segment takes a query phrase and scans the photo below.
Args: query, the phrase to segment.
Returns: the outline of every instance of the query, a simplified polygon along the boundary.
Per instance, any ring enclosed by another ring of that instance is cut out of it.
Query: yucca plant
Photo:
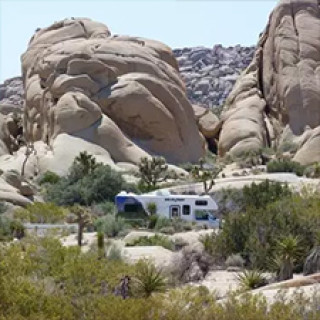
[[[267,284],[267,280],[266,278],[261,271],[257,270],[245,270],[239,273],[238,273],[236,277],[240,287],[243,290],[252,290],[258,288]]]
[[[294,265],[297,260],[301,254],[301,242],[300,237],[291,235],[289,235],[277,241],[276,248],[276,254],[274,262],[277,267],[277,277],[279,281],[289,280],[293,278],[293,273]]]
[[[145,298],[150,297],[153,293],[157,292],[161,292],[165,291],[166,287],[166,280],[162,273],[162,271],[157,269],[154,264],[147,260],[140,260],[136,265],[136,273],[133,279],[133,283],[134,291],[137,295]]]

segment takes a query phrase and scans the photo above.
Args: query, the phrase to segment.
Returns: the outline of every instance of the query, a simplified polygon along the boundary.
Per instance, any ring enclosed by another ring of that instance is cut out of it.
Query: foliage
[[[148,228],[150,229],[154,229],[156,225],[159,218],[159,216],[157,215],[152,215],[148,217]]]
[[[162,320],[166,319],[185,320],[192,320],[196,319],[207,320],[217,319],[230,320],[238,319],[263,320],[288,320],[319,319],[319,292],[315,292],[308,297],[297,293],[289,299],[285,299],[280,295],[276,297],[274,302],[266,303],[266,299],[259,295],[251,295],[247,293],[237,296],[230,294],[222,301],[217,301],[215,296],[203,288],[187,287],[174,289],[161,294],[165,288],[166,282],[163,276],[153,267],[143,266],[141,261],[137,266],[126,265],[123,261],[116,261],[104,258],[100,259],[92,252],[84,253],[77,247],[63,247],[58,240],[50,238],[25,238],[20,242],[0,247],[0,319],[35,320],[74,320],[78,319],[95,320],[138,320],[143,319]],[[130,276],[134,283],[133,292],[136,296],[123,299],[114,295],[114,289],[125,275]]]
[[[93,215],[98,216],[103,216],[109,214],[115,214],[116,212],[116,207],[114,203],[112,202],[107,201],[103,202],[95,204],[92,205],[91,208]]]
[[[212,168],[206,168],[205,161],[204,159],[199,159],[199,164],[194,166],[191,172],[192,175],[195,180],[203,183],[203,187],[205,195],[206,194],[210,193],[209,192],[213,187],[215,183],[215,181],[214,181],[218,176],[222,169],[221,164],[220,166],[217,162]]]
[[[287,184],[284,184],[280,182],[274,181],[266,180],[257,184],[253,183],[249,186],[244,186],[243,191],[243,197],[239,199],[242,203],[242,209],[247,209],[251,207],[259,209],[260,208],[264,208],[267,204],[272,203],[280,199],[288,197],[292,194]]]
[[[270,161],[267,165],[267,172],[290,172],[294,173],[298,176],[302,176],[304,172],[305,168],[306,167],[297,162],[285,158],[283,159],[279,159]]]
[[[191,222],[178,218],[170,219],[165,217],[159,216],[156,221],[154,229],[161,232],[165,233],[167,233],[162,231],[166,228],[171,228],[172,231],[173,229],[173,233],[178,232],[189,231],[193,229],[193,225]]]
[[[83,151],[74,159],[74,163],[75,167],[79,167],[80,172],[81,170],[83,175],[87,175],[94,172],[94,171],[99,165],[96,161],[95,157],[87,152],[88,151]]]
[[[166,288],[166,280],[162,273],[162,271],[157,269],[154,264],[147,260],[140,260],[137,264],[136,268],[136,272],[134,278],[134,291],[137,296],[141,296],[146,298],[151,296],[154,292],[163,292]]]
[[[139,164],[139,173],[142,184],[140,185],[145,186],[146,190],[150,191],[156,189],[158,184],[167,180],[169,176],[168,167],[164,158],[162,157],[152,157],[152,159],[149,159],[146,157],[140,159],[141,160]]]
[[[77,238],[78,244],[81,248],[82,244],[83,234],[85,227],[92,223],[92,218],[90,212],[84,207],[77,205],[75,205],[70,208],[70,210],[74,216],[72,223],[73,222],[78,224],[78,233]]]
[[[151,202],[147,203],[147,209],[150,215],[155,215],[157,212],[157,204],[154,202]]]
[[[103,217],[97,219],[94,224],[96,229],[98,232],[102,232],[108,236],[109,237],[116,237],[120,232],[124,230],[129,229],[129,227],[127,223],[124,218],[117,216],[113,214],[110,214]]]
[[[54,184],[59,182],[60,180],[60,176],[55,173],[50,171],[46,171],[40,178],[38,182],[39,182],[40,185],[46,184],[46,183],[50,184]]]
[[[63,222],[66,217],[66,210],[52,203],[35,202],[27,205],[25,209],[17,209],[14,213],[14,218],[19,220],[23,222],[38,223],[54,223]]]
[[[120,173],[116,172],[107,165],[100,165],[94,166],[90,169],[86,169],[88,174],[83,174],[82,165],[75,162],[70,169],[69,173],[66,177],[62,177],[57,183],[50,185],[46,185],[46,192],[45,197],[47,201],[51,201],[58,205],[63,205],[67,206],[75,204],[85,205],[88,206],[94,203],[99,203],[108,201],[113,202],[116,195],[123,190],[130,191],[134,191],[134,187],[126,183]]]
[[[172,250],[174,249],[174,242],[170,240],[167,236],[163,236],[158,234],[153,235],[155,236],[144,236],[134,240],[133,242],[125,244],[128,246],[161,246],[167,249]]]
[[[4,216],[0,216],[0,241],[8,241],[13,239],[14,238],[20,239],[24,237],[25,231],[23,224],[16,220],[12,220]]]
[[[290,234],[277,241],[275,255],[276,253],[275,262],[278,268],[277,273],[277,277],[280,282],[285,280],[292,279],[293,277],[294,264],[299,258],[301,254],[301,246],[300,244],[301,240],[299,236],[294,236]]]
[[[315,236],[320,226],[320,217],[318,212],[320,205],[320,199],[318,196],[304,197],[297,195],[281,198],[273,203],[266,204],[264,207],[256,208],[252,206],[243,212],[230,213],[226,216],[221,232],[207,239],[208,244],[205,247],[208,252],[219,258],[223,257],[226,258],[230,255],[240,253],[249,267],[268,270],[275,270],[272,266],[272,257],[277,256],[277,252],[278,240],[287,236],[300,237],[300,246],[301,254],[297,258],[295,264],[295,270],[301,270],[305,259],[308,253],[315,243]]]
[[[237,274],[237,279],[239,283],[240,288],[243,290],[252,290],[258,288],[267,284],[267,280],[263,274],[263,273],[257,270],[245,270]]]
[[[304,173],[307,177],[314,178],[320,178],[320,162],[317,162],[305,168]]]
[[[245,262],[243,258],[242,258],[240,254],[232,254],[226,259],[226,263],[225,261],[227,267],[234,267],[243,268]]]
[[[202,280],[208,273],[213,262],[212,258],[204,251],[198,248],[190,246],[184,246],[180,252],[174,258],[171,271],[172,281],[175,283],[185,283]]]

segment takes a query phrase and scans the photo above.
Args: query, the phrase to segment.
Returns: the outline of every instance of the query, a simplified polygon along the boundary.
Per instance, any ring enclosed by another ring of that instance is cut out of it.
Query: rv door
[[[170,218],[180,218],[180,206],[178,205],[174,205],[170,206]]]

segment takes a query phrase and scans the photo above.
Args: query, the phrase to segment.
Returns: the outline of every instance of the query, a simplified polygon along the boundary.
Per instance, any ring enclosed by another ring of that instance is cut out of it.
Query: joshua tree
[[[294,278],[293,277],[293,273],[294,265],[301,253],[300,238],[292,235],[290,235],[285,237],[281,240],[277,241],[277,251],[276,249],[277,254],[275,259],[278,269],[278,281],[282,281]]]
[[[213,187],[215,183],[215,180],[219,174],[222,170],[221,166],[217,164],[212,168],[209,169],[205,168],[205,162],[203,158],[202,157],[199,161],[199,165],[196,165],[192,167],[191,173],[193,177],[196,181],[201,182],[203,183],[204,193],[208,195],[209,192]]]
[[[139,165],[139,171],[142,182],[146,185],[149,190],[154,189],[156,188],[157,184],[163,182],[167,180],[169,176],[168,171],[168,166],[166,163],[165,159],[162,157],[152,157],[152,159],[149,159],[146,157],[142,158],[141,157],[141,161]]]
[[[24,177],[25,172],[25,168],[28,160],[31,154],[36,152],[34,146],[33,142],[30,142],[26,145],[25,158],[22,164],[21,171],[21,177]]]
[[[89,212],[86,208],[83,207],[78,205],[73,205],[75,206],[71,207],[71,212],[75,215],[75,219],[73,221],[78,224],[78,237],[77,235],[78,244],[81,248],[82,245],[83,235],[84,228],[91,223],[91,216]]]
[[[98,165],[98,164],[96,161],[96,160],[93,155],[89,154],[85,151],[84,152],[80,152],[80,154],[75,158],[74,163],[80,165],[82,168],[84,176],[95,170]]]

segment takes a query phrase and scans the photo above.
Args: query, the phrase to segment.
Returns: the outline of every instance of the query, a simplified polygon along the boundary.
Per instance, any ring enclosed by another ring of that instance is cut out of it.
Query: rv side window
[[[208,204],[209,203],[205,200],[196,200],[195,203],[195,205],[200,206],[207,206]]]
[[[137,212],[141,211],[141,205],[137,204],[125,204],[124,207],[124,212]]]
[[[185,215],[190,215],[190,205],[183,205],[183,207],[182,214]]]

